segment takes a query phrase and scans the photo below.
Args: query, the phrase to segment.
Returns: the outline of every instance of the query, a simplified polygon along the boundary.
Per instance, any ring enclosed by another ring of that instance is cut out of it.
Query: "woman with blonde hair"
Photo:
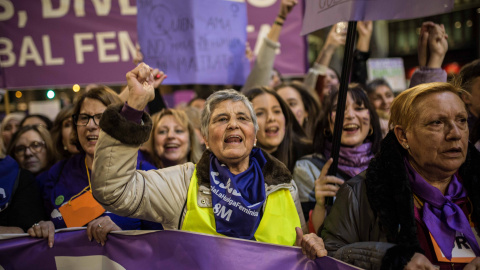
[[[1,136],[3,141],[3,145],[5,150],[8,148],[13,135],[19,129],[21,121],[25,117],[25,113],[20,113],[14,112],[16,113],[11,113],[5,116],[1,123]]]
[[[183,110],[173,109],[165,109],[160,112],[152,116],[153,127],[148,144],[152,152],[152,161],[157,168],[163,168],[190,162],[197,163],[203,152],[192,124],[189,120],[187,115]]]
[[[19,129],[14,135],[7,152],[10,156],[14,157],[19,164],[21,168],[28,170],[35,175],[37,175],[43,171],[47,170],[56,162],[56,154],[49,131],[44,126],[38,125],[32,126],[25,126]]]

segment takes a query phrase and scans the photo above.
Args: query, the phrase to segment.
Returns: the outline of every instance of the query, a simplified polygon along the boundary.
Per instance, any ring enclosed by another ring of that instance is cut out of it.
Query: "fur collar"
[[[268,185],[275,185],[287,183],[290,183],[292,179],[291,173],[290,172],[283,163],[271,155],[262,150],[263,155],[267,161],[266,165],[262,169],[265,182]],[[197,176],[199,185],[210,187],[209,168],[210,170],[210,150],[205,150],[201,158],[197,164]]]
[[[403,157],[407,155],[406,150],[401,147],[397,140],[393,131],[390,131],[382,142],[380,151],[371,162],[366,174],[366,185],[368,198],[372,209],[378,218],[382,227],[386,231],[388,241],[394,243],[416,247],[420,247],[417,237],[416,226],[414,215],[414,206],[411,189],[407,173],[403,163]],[[480,165],[480,155],[476,149],[469,143],[469,147],[466,160],[459,170],[459,173],[473,206],[474,210],[472,215],[474,220],[479,221],[480,213],[480,182],[479,178],[480,174],[478,163]]]
[[[149,139],[152,128],[152,121],[149,115],[144,112],[142,116],[142,124],[135,123],[128,120],[120,113],[124,105],[125,104],[115,104],[107,107],[103,114],[99,124],[101,129],[112,137],[128,145],[139,145],[145,142]]]

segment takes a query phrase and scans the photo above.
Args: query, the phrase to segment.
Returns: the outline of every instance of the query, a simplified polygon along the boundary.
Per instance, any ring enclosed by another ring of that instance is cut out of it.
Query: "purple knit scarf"
[[[371,142],[368,142],[356,147],[351,147],[341,146],[340,149],[338,163],[338,168],[350,176],[353,177],[367,169],[370,161],[374,156],[371,150],[372,144]],[[327,160],[330,158],[332,145],[329,141],[325,142],[325,147],[324,154]]]
[[[453,175],[444,196],[439,189],[434,187],[424,180],[422,176],[415,171],[405,157],[404,161],[409,177],[410,183],[413,193],[424,201],[423,211],[423,215],[422,219],[443,253],[447,259],[451,260],[455,237],[457,231],[462,233],[467,239],[476,256],[480,256],[480,249],[471,228],[468,220],[461,208],[452,201],[467,197],[467,195],[462,185],[458,180],[456,175]]]

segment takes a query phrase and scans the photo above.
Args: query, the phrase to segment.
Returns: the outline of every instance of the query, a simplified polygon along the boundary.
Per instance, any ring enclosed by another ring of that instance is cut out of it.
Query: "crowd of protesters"
[[[467,64],[448,83],[446,73],[441,67],[449,46],[444,26],[426,21],[420,28],[418,51],[419,67],[413,75],[409,87],[396,96],[392,88],[384,78],[367,81],[366,63],[373,29],[372,22],[357,22],[358,38],[354,55],[351,82],[348,86],[336,176],[327,174],[332,162],[332,147],[339,92],[339,75],[329,65],[334,51],[345,43],[346,33],[340,26],[333,26],[320,53],[303,80],[285,82],[273,66],[282,28],[297,0],[283,0],[279,14],[262,44],[251,73],[242,89],[217,91],[207,99],[195,98],[184,107],[164,109],[151,115],[143,111],[167,75],[142,63],[127,73],[127,87],[120,95],[105,85],[91,86],[75,99],[74,105],[63,108],[53,121],[42,115],[8,114],[1,123],[0,188],[0,234],[27,233],[33,237],[46,238],[49,246],[54,247],[55,229],[86,226],[86,237],[104,246],[111,231],[178,229],[286,245],[300,245],[310,259],[329,255],[363,268],[374,269],[480,269],[479,225],[480,221],[480,119],[480,58]],[[463,237],[470,252],[465,260],[456,260],[456,237]],[[70,206],[81,201],[93,210],[86,212],[75,212]],[[333,205],[326,202],[328,197],[333,197]]]

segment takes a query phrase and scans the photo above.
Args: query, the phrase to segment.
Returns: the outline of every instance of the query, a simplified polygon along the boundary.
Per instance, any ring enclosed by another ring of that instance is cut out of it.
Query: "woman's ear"
[[[206,149],[209,149],[208,143],[205,137],[203,135],[202,138],[203,138]]]
[[[464,103],[468,105],[472,104],[471,103],[471,95],[469,93],[463,92],[461,95],[461,97]]]
[[[408,150],[409,148],[408,142],[405,129],[401,126],[400,125],[396,125],[394,128],[394,133],[396,137],[398,142],[401,144],[404,149]]]

